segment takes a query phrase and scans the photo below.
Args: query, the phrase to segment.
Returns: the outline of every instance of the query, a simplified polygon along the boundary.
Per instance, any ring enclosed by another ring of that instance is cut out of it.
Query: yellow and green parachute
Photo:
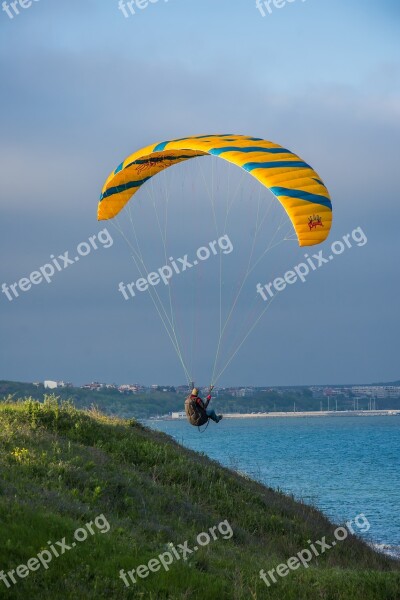
[[[153,144],[137,151],[125,159],[108,177],[103,187],[98,208],[98,220],[113,219],[140,188],[155,175],[169,167],[192,158],[208,155],[217,156],[247,171],[276,196],[286,211],[293,225],[300,246],[311,246],[323,242],[328,236],[332,221],[332,206],[328,190],[319,176],[313,168],[294,153],[275,143],[259,138],[228,134],[222,135],[215,134],[183,138]]]

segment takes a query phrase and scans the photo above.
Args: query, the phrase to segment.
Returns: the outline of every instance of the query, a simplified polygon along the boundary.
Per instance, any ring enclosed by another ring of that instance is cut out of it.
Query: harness
[[[200,405],[197,401],[198,397],[190,395],[185,399],[185,412],[188,419],[190,423],[194,426],[200,427],[208,422],[209,418],[204,407]]]

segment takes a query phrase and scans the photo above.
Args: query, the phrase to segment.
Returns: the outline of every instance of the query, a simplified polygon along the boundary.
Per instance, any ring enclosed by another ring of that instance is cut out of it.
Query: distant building
[[[80,387],[83,389],[88,389],[92,391],[97,391],[102,389],[106,387],[106,384],[97,382],[93,382],[89,384],[85,384]]]
[[[385,386],[385,389],[387,393],[387,397],[392,398],[399,398],[400,396],[400,386]]]
[[[358,397],[379,398],[400,398],[400,386],[353,386],[352,389],[353,394]]]
[[[49,380],[45,380],[44,383],[44,388],[47,389],[56,389],[58,386],[58,382],[56,381]]]
[[[138,393],[138,386],[135,384],[123,384],[118,387],[118,390],[122,393],[130,393],[134,394]]]
[[[324,388],[323,392],[324,396],[332,397],[333,396],[343,396],[343,390],[340,388]]]
[[[186,418],[186,413],[184,412],[172,412],[171,417],[173,419],[182,419]]]
[[[48,389],[65,388],[72,388],[73,384],[69,382],[59,381],[46,380],[45,382],[44,380],[44,387]],[[36,383],[32,384],[36,386],[41,385],[37,383]]]

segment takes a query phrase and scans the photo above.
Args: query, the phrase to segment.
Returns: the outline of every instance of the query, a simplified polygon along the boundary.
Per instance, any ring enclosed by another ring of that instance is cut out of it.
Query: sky
[[[296,152],[317,170],[331,193],[335,220],[328,240],[317,249],[329,256],[332,243],[357,230],[364,235],[332,260],[277,296],[226,367],[241,340],[240,331],[250,332],[249,309],[262,312],[265,304],[254,286],[272,281],[303,260],[305,252],[292,241],[272,249],[247,281],[230,322],[230,338],[223,341],[216,373],[223,369],[218,385],[297,385],[391,381],[399,379],[399,219],[400,64],[399,35],[400,4],[394,0],[295,0],[260,10],[252,0],[154,1],[144,8],[119,9],[118,0],[35,1],[17,14],[0,9],[0,285],[10,286],[61,255],[73,256],[79,246],[84,254],[90,237],[97,234],[98,244],[78,261],[56,269],[53,277],[9,299],[4,290],[0,294],[0,379],[23,381],[61,379],[80,384],[91,381],[184,384],[186,375],[148,294],[126,300],[118,290],[119,283],[138,279],[131,251],[113,222],[96,222],[97,202],[106,176],[130,153],[153,142],[208,133],[238,133],[272,140]],[[166,264],[157,217],[165,218],[165,196],[169,194],[168,240],[174,256],[192,255],[195,249],[226,233],[235,249],[174,278],[170,285],[158,288],[168,308],[172,288],[177,328],[182,339],[182,357],[191,377],[204,386],[211,380],[221,317],[227,317],[253,241],[258,191],[250,180],[220,166],[190,161],[155,183],[151,193],[144,189],[132,200],[134,221],[149,264],[155,269]],[[234,184],[241,187],[225,230],[221,209],[230,201]],[[274,201],[275,220],[267,218],[263,245],[283,217]],[[212,186],[220,222],[214,230],[207,195]],[[218,281],[220,263],[224,272],[221,308]],[[271,205],[271,194],[262,189],[263,208]],[[127,214],[123,226],[131,227]]]

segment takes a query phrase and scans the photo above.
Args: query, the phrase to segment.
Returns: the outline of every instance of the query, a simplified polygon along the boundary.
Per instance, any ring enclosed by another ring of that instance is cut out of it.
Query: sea
[[[144,422],[147,426],[167,433],[184,446],[203,453],[227,467],[246,474],[268,486],[292,495],[296,498],[315,506],[328,516],[334,523],[341,524],[363,514],[370,524],[369,530],[359,535],[379,550],[400,559],[400,416],[348,416],[328,417],[239,418],[222,420],[218,425],[212,422],[202,434],[184,420],[151,420]]]

